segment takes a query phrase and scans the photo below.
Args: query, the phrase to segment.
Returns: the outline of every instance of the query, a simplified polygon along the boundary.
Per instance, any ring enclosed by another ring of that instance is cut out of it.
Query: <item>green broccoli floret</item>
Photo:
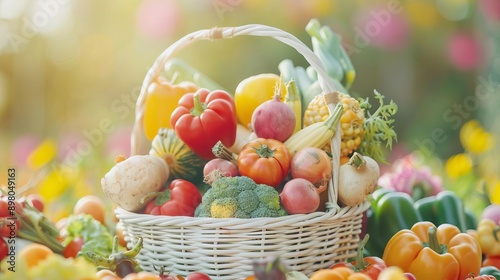
[[[255,191],[251,189],[246,189],[248,190],[244,190],[238,194],[237,201],[238,199],[239,209],[240,209],[245,213],[250,213],[258,208],[259,208],[260,202],[258,194]]]
[[[273,188],[270,188],[270,187],[264,184],[260,184],[256,186],[255,191],[258,195],[260,202],[264,204],[269,208],[274,210],[278,210],[283,206],[280,204],[280,200],[279,195],[274,194],[278,192]]]
[[[211,188],[205,193],[202,199],[202,203],[197,208],[195,212],[196,217],[233,218],[271,217],[283,216],[287,214],[280,202],[278,192],[272,187],[261,184],[256,184],[251,178],[244,176],[238,176],[236,177],[222,177],[214,181]]]

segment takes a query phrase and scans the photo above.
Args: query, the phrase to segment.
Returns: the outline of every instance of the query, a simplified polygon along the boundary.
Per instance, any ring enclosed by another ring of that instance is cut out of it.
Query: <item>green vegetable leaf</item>
[[[78,255],[86,255],[85,252],[90,251],[104,257],[111,255],[112,249],[113,237],[107,228],[98,221],[94,219],[91,215],[73,215],[68,218],[68,224],[67,228],[68,234],[67,238],[63,241],[63,245],[67,245],[74,237],[80,237],[85,241]]]
[[[375,90],[374,93],[376,98],[379,102],[379,106],[373,114],[369,111],[372,106],[369,102],[369,98],[360,101],[360,107],[364,109],[367,116],[364,125],[364,133],[363,140],[358,151],[362,154],[371,157],[375,160],[380,162],[387,163],[385,157],[385,148],[391,150],[392,148],[393,141],[397,141],[397,135],[392,125],[394,121],[393,116],[397,113],[398,107],[391,99],[390,104],[384,104],[384,96]]]

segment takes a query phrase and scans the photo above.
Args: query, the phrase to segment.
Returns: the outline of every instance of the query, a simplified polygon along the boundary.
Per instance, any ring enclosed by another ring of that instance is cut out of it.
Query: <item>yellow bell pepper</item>
[[[411,273],[418,279],[431,279],[454,280],[464,279],[471,273],[479,275],[481,265],[482,253],[480,245],[471,235],[461,232],[456,226],[449,224],[442,224],[437,228],[432,222],[417,222],[410,230],[404,229],[398,232],[391,238],[387,244],[383,254],[383,259],[387,266],[397,266],[407,272]]]
[[[155,79],[148,89],[145,103],[144,120],[144,128],[146,136],[151,142],[155,136],[156,136],[160,128],[171,128],[170,121],[170,117],[175,108],[178,106],[178,101],[184,94],[197,92],[198,87],[194,83],[186,81],[181,82],[177,84],[171,84],[162,77]]]
[[[238,122],[246,127],[250,127],[252,115],[255,109],[261,104],[273,98],[276,88],[276,86],[281,87],[283,100],[287,94],[286,93],[286,86],[277,74],[265,73],[249,77],[240,82],[236,88],[234,97]],[[280,86],[280,79],[282,84]]]
[[[486,218],[482,218],[479,222],[477,230],[477,239],[481,247],[483,254],[490,256],[500,256],[500,240],[498,236],[499,230],[500,232],[500,228],[493,220]]]

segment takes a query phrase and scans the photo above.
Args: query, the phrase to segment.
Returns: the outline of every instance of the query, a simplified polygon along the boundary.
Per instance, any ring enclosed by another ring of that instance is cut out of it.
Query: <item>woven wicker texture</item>
[[[327,212],[317,212],[301,215],[293,215],[276,218],[230,219],[154,216],[133,213],[120,209],[116,210],[117,218],[122,222],[126,240],[130,244],[134,244],[139,236],[144,238],[144,246],[138,257],[141,267],[148,271],[154,271],[163,265],[167,271],[182,275],[186,275],[194,271],[200,271],[208,274],[214,279],[242,279],[252,274],[252,260],[279,255],[291,269],[309,274],[316,270],[327,267],[338,261],[344,261],[354,256],[359,242],[358,234],[361,230],[362,213],[368,208],[369,202],[353,207],[339,207],[337,203],[337,189],[340,146],[340,133],[336,133],[332,140],[333,162],[332,178],[329,182]],[[131,155],[137,154],[143,128],[144,105],[148,88],[162,70],[167,61],[182,49],[197,41],[230,38],[243,35],[271,37],[296,49],[318,73],[320,85],[324,92],[332,92],[336,90],[329,78],[320,59],[304,44],[294,36],[277,28],[261,25],[252,24],[238,27],[209,29],[196,31],[183,37],[168,47],[157,59],[145,77],[136,106],[136,117],[131,138]]]

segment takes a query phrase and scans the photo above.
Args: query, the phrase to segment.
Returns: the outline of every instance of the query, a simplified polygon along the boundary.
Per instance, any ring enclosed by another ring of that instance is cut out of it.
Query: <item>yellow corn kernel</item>
[[[365,119],[364,110],[360,106],[359,102],[355,99],[346,94],[340,93],[339,96],[339,101],[342,106],[344,111],[340,120],[341,134],[341,156],[347,156],[358,148],[361,143],[363,134],[363,127]],[[329,110],[320,94],[314,98],[308,106],[304,114],[303,125],[305,127],[314,123],[324,121],[329,115]],[[331,151],[329,143],[323,148],[327,151]]]

